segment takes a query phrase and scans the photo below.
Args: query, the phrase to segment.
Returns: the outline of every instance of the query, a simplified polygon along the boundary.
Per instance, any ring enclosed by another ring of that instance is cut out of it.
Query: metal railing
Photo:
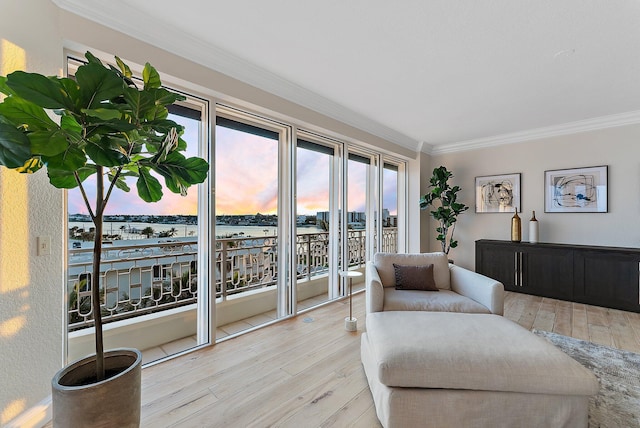
[[[185,241],[166,242],[103,247],[101,258],[101,309],[104,323],[195,303],[197,298],[197,243],[195,239]],[[91,299],[92,249],[69,249],[68,280],[68,327],[70,331],[92,326],[93,322]]]
[[[191,304],[197,302],[197,238],[184,239],[155,243],[141,243],[103,248],[101,272],[101,312],[105,323]],[[216,240],[215,263],[215,282],[216,298],[225,300],[228,296],[266,287],[274,287],[277,281],[277,236],[259,237],[235,237]],[[68,302],[69,331],[92,326],[93,320],[90,293],[92,249],[69,249],[68,280]],[[328,273],[329,261],[329,232],[296,235],[297,281],[305,281]],[[363,267],[366,260],[366,235],[364,230],[351,230],[347,232],[348,267]],[[397,228],[384,228],[383,232],[382,251],[396,252],[397,243]]]

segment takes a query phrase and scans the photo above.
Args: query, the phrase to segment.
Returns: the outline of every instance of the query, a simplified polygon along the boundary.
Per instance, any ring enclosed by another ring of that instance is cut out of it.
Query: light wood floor
[[[380,427],[360,360],[360,335],[365,324],[364,293],[354,296],[354,316],[358,318],[358,332],[351,333],[344,331],[344,319],[348,314],[348,301],[337,302],[311,311],[296,317],[220,343],[214,346],[144,369],[142,383],[142,427],[149,427]],[[514,293],[506,293],[505,316],[529,329],[536,328],[640,353],[640,314],[626,312]]]
[[[516,293],[507,292],[505,296],[505,316],[528,329],[534,329],[543,330],[633,352],[640,353],[640,314],[611,309]]]

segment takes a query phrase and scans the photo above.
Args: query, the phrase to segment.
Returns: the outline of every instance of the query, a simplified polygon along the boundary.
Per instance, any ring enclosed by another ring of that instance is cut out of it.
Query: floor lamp
[[[352,284],[353,278],[362,276],[362,273],[357,271],[340,271],[339,274],[342,278],[348,278],[348,282],[349,288],[348,287],[349,303],[349,316],[345,318],[345,330],[350,332],[357,331],[357,318],[353,318],[352,307]]]

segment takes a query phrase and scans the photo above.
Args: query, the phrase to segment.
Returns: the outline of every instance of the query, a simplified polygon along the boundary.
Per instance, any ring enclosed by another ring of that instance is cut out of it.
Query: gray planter
[[[95,378],[95,355],[84,358],[60,370],[52,380],[53,426],[62,428],[89,427],[140,427],[141,391],[141,376],[142,354],[136,349],[121,348],[105,352],[105,369],[107,373],[107,379],[82,385],[84,379]]]

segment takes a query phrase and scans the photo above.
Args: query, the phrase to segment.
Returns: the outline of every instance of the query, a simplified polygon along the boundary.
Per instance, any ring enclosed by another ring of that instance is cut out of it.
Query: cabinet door
[[[574,297],[577,301],[595,305],[636,311],[640,309],[639,293],[640,283],[639,271],[640,267],[640,255],[636,253],[612,252],[593,250],[576,251],[574,270],[575,274]]]
[[[500,244],[490,244],[478,242],[476,245],[476,272],[477,272],[501,282],[504,286],[505,290],[514,291],[522,291],[517,284],[517,247],[508,243]]]
[[[572,298],[574,280],[573,273],[573,258],[574,253],[572,249],[552,248],[536,248],[534,245],[526,248],[523,253],[522,269],[523,273],[522,290],[524,292],[546,297],[568,300]]]

